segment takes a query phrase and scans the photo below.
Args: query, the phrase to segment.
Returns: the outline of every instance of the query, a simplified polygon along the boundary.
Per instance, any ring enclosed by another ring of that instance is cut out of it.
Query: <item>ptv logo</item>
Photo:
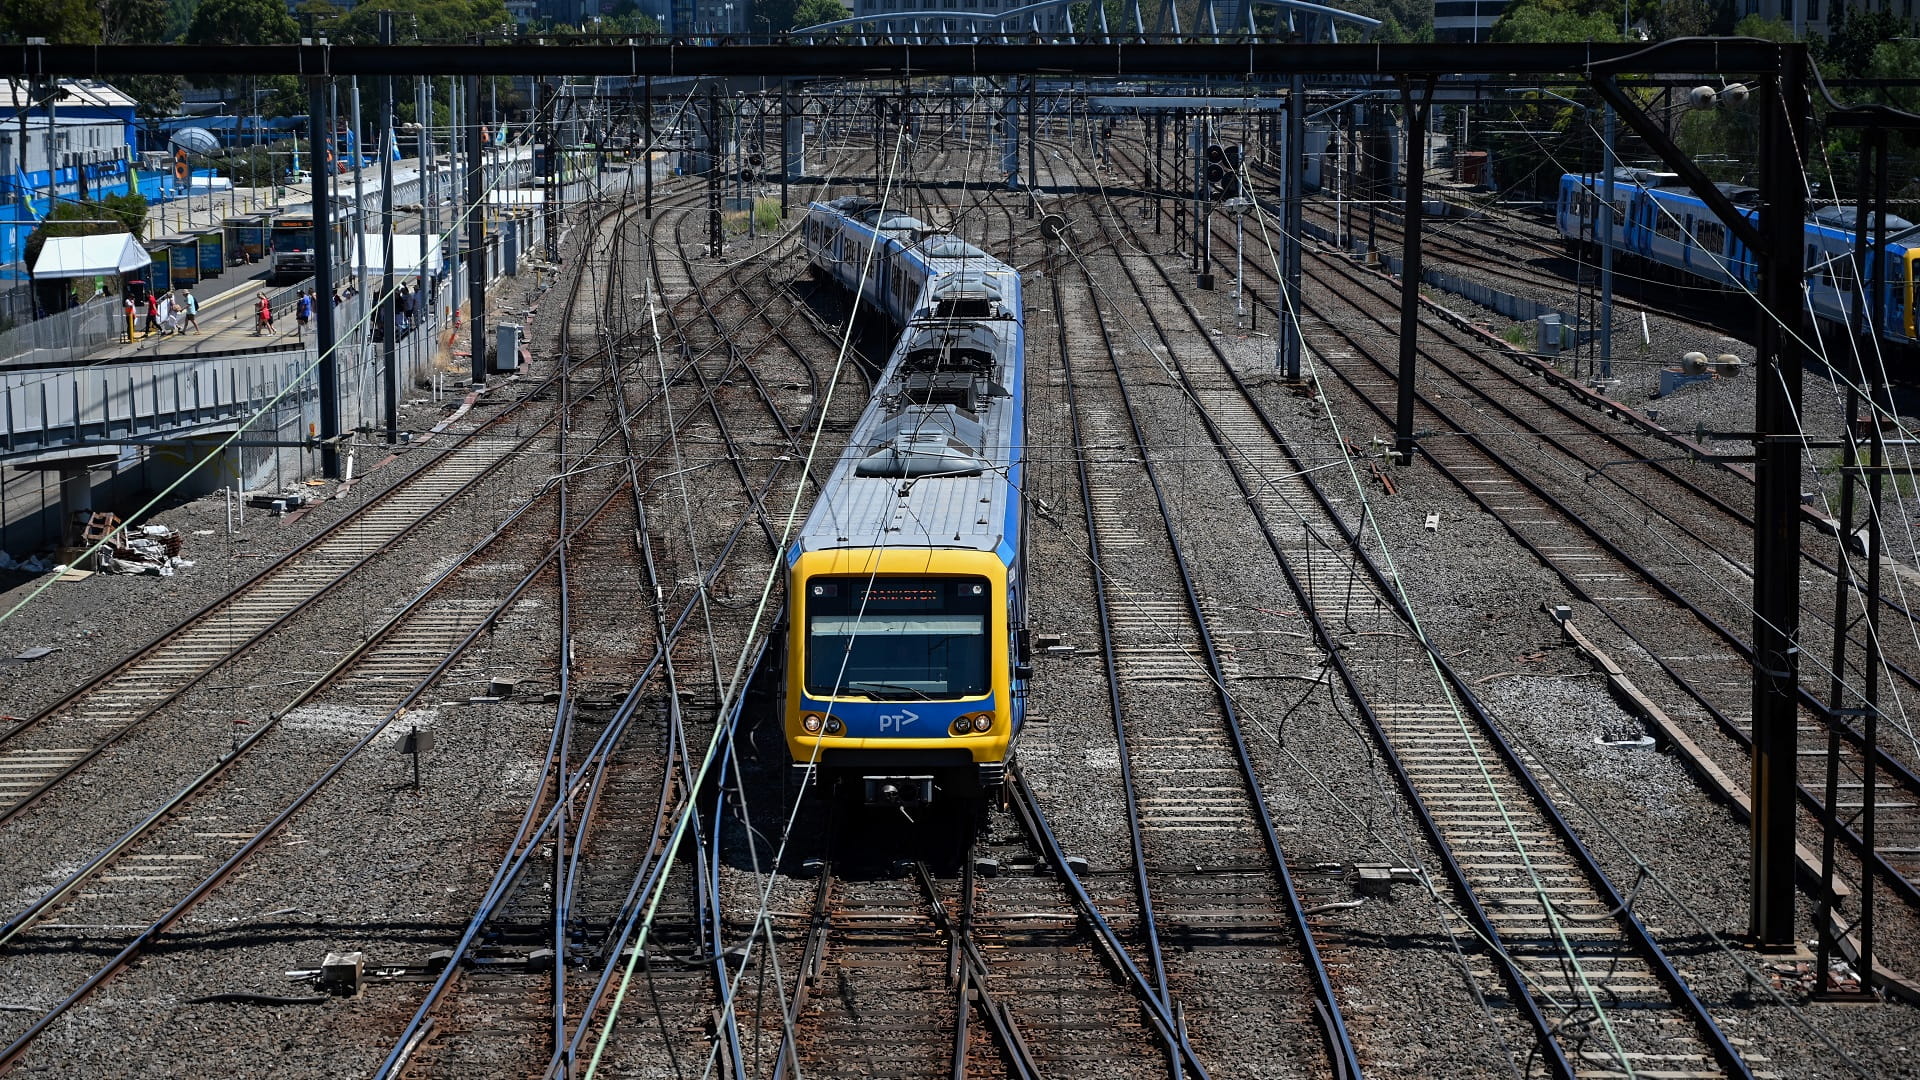
[[[907,726],[920,719],[919,715],[909,710],[903,709],[899,714],[883,713],[878,716],[880,733],[885,733],[890,731],[903,732]]]

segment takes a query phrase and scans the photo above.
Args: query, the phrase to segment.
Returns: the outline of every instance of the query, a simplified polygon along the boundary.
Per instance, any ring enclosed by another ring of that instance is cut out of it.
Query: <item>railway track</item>
[[[1643,648],[1659,672],[1684,698],[1668,707],[1675,717],[1731,743],[1742,758],[1750,748],[1750,646],[1738,630],[1744,611],[1728,602],[1751,588],[1750,570],[1731,559],[1675,557],[1675,552],[1714,550],[1677,541],[1649,550],[1643,534],[1654,520],[1566,482],[1571,475],[1590,475],[1592,457],[1566,445],[1564,436],[1513,441],[1503,452],[1498,437],[1467,434],[1458,439],[1429,439],[1422,451],[1580,598],[1596,607],[1615,629]],[[1896,739],[1880,745],[1876,758],[1875,850],[1868,863],[1911,912],[1920,898],[1914,874],[1920,863],[1920,787],[1910,765],[1911,747]],[[1816,710],[1819,703],[1803,690],[1800,800],[1815,836],[1827,802],[1823,793],[1827,738],[1837,735],[1842,782],[1856,795],[1838,807],[1847,813],[1839,835],[1859,856],[1865,852],[1864,800],[1860,798],[1868,771],[1861,731],[1845,721],[1828,722]],[[1326,368],[1371,402],[1390,374],[1385,358],[1373,358],[1364,335],[1348,333],[1344,349],[1326,357]],[[1488,401],[1487,364],[1473,358],[1464,372],[1445,353],[1446,329],[1433,327],[1442,339],[1426,349],[1434,369],[1464,401]],[[1553,432],[1571,420],[1592,431],[1605,423],[1536,393],[1516,376],[1511,379],[1550,408],[1537,420],[1516,412],[1503,399],[1488,403],[1520,432]],[[1694,620],[1686,632],[1707,637],[1692,649],[1656,641],[1648,620],[1669,611]],[[1460,417],[1430,387],[1419,396],[1426,423],[1438,430],[1469,432],[1478,422]],[[1812,614],[1803,624],[1808,653],[1817,658],[1831,650],[1831,624]],[[1653,508],[1669,521],[1678,514],[1628,477],[1614,477],[1612,488]],[[1883,632],[1880,638],[1892,658],[1906,653],[1906,635]],[[1824,562],[1810,550],[1806,558],[1816,591]],[[1860,881],[1857,872],[1842,877],[1841,889],[1852,898]],[[1888,676],[1905,683],[1909,670],[1895,661]],[[1911,622],[1905,610],[1893,604],[1892,616]],[[1561,455],[1557,460],[1537,461],[1549,449]],[[1684,535],[1705,540],[1708,529]],[[1382,420],[1389,419],[1383,405],[1374,406]]]
[[[1184,1002],[1195,1049],[1204,1059],[1228,1057],[1218,1039],[1259,1015],[1260,1047],[1239,1047],[1296,1076],[1359,1068],[1260,786],[1244,748],[1242,726],[1228,686],[1238,672],[1219,648],[1183,551],[1183,540],[1146,436],[1091,278],[1065,286],[1054,277],[1054,309],[1063,313],[1061,354],[1069,358],[1072,338],[1105,343],[1107,371],[1066,363],[1075,444],[1083,456],[1083,504],[1093,545],[1110,686],[1132,821],[1141,939],[1161,994]],[[1269,972],[1263,995],[1252,998],[1244,986],[1228,991],[1188,958],[1199,944]],[[1153,492],[1159,518],[1140,519],[1141,492]],[[1322,1048],[1297,1042],[1303,1024],[1326,1039]],[[1179,716],[1173,729],[1148,718]],[[1232,1016],[1218,1010],[1230,999]]]
[[[1329,537],[1342,537],[1358,552],[1358,537],[1310,474],[1315,464],[1302,461],[1254,399],[1188,299],[1178,301],[1207,348],[1179,349],[1152,303],[1143,309],[1159,351],[1260,521],[1267,544],[1305,611],[1311,612],[1321,647],[1361,710],[1444,865],[1470,936],[1461,949],[1494,958],[1493,971],[1480,970],[1481,995],[1517,1001],[1536,1037],[1536,1066],[1549,1075],[1571,1076],[1599,1065],[1634,1073],[1667,1066],[1684,1075],[1745,1075],[1745,1065],[1554,806],[1553,796],[1509,747],[1463,684],[1448,678],[1439,697],[1406,698],[1404,689],[1371,673],[1426,662],[1441,676],[1445,664],[1424,656],[1418,624],[1396,625],[1411,613],[1389,607],[1398,585],[1350,552],[1323,551]],[[1401,632],[1370,636],[1365,668],[1347,665],[1327,624],[1336,621],[1353,632],[1356,605],[1364,618],[1384,616]],[[1129,263],[1149,260],[1122,260],[1122,269],[1138,294],[1147,295]],[[1594,969],[1621,981],[1597,991],[1591,980]],[[1156,262],[1165,295],[1179,296]],[[1692,1029],[1692,1045],[1676,1031]],[[1117,209],[1107,219],[1127,220]]]
[[[393,723],[483,635],[524,606],[556,554],[550,542],[509,555],[510,543],[524,544],[557,494],[549,485],[531,494],[499,527],[433,581],[364,642],[219,761],[70,876],[9,920],[3,934],[15,955],[36,950],[34,924],[78,902],[79,917],[104,921],[108,927],[147,927],[129,941],[107,948],[112,958],[21,1034],[0,1056],[6,1063],[20,1059],[38,1033],[157,943],[194,906],[212,892],[369,745],[398,738]],[[132,880],[145,887],[133,896],[123,884],[90,893],[77,891],[90,882]],[[523,577],[502,594],[495,572],[504,565]],[[102,873],[120,866],[148,867],[163,864],[172,873]],[[223,797],[220,814],[194,810],[211,795]],[[560,424],[564,429],[573,404],[562,395]],[[564,388],[572,375],[564,371],[554,377]],[[158,844],[167,855],[141,855]]]
[[[1458,435],[1492,425],[1481,459],[1449,474],[1464,492],[1503,521],[1518,540],[1652,660],[1656,674],[1680,693],[1672,714],[1736,748],[1732,758],[1750,752],[1750,648],[1741,627],[1750,615],[1739,599],[1752,591],[1751,569],[1733,552],[1721,555],[1727,535],[1751,534],[1751,476],[1735,468],[1681,470],[1660,450],[1678,441],[1630,410],[1598,398],[1550,394],[1515,367],[1485,357],[1502,348],[1459,327],[1427,320],[1436,340],[1422,352],[1447,379],[1447,409],[1423,394],[1430,430]],[[1838,755],[1839,837],[1912,911],[1920,908],[1920,745],[1904,717],[1886,717],[1873,768],[1868,768],[1864,731],[1854,720],[1826,717],[1823,703],[1803,687],[1800,729],[1802,752],[1800,802],[1815,836],[1825,815],[1825,748],[1831,738]],[[1377,341],[1398,330],[1355,296],[1397,304],[1383,278],[1309,246],[1309,257],[1341,283],[1331,303],[1307,304],[1303,314],[1343,341],[1322,360],[1390,425],[1382,400],[1395,378],[1391,359],[1379,355]],[[1843,570],[1858,595],[1866,573],[1857,555],[1832,542],[1834,523],[1812,514],[1825,534],[1809,537],[1801,548],[1812,595],[1832,594]],[[1920,642],[1898,629],[1877,632],[1887,678],[1908,690],[1920,688]],[[1645,623],[1668,602],[1693,618],[1689,631],[1710,638],[1692,650],[1662,645]],[[1833,624],[1814,603],[1801,627],[1809,657],[1832,656]],[[1562,454],[1548,467],[1488,464],[1543,446]],[[1914,625],[1913,615],[1898,598],[1881,594],[1882,615],[1895,627]],[[1844,910],[1857,903],[1860,871],[1843,871],[1838,885]],[[1854,627],[1847,634],[1853,656],[1865,654],[1867,632]],[[1501,429],[1527,434],[1503,454],[1495,449]],[[1567,482],[1576,475],[1607,493],[1592,499]],[[1650,550],[1643,535],[1651,526],[1675,536]],[[1872,812],[1862,795],[1869,772],[1876,774]],[[1256,259],[1248,265],[1271,283],[1274,276]],[[1803,850],[1807,871],[1818,878],[1817,862]],[[1851,692],[1861,674],[1856,664],[1847,681]],[[1744,792],[1730,793],[1744,815]]]
[[[627,363],[639,379],[666,353],[681,357],[679,407],[659,414],[669,429],[646,449],[636,446],[633,422],[620,423],[629,487],[640,523],[633,528],[654,628],[653,657],[606,686],[618,703],[602,725],[580,725],[571,707],[557,721],[556,795],[538,797],[455,952],[463,957],[484,934],[488,952],[543,953],[552,959],[454,982],[439,980],[397,1041],[381,1075],[466,1075],[475,1066],[519,1054],[524,1070],[570,1073],[589,1046],[585,1039],[631,949],[637,915],[673,866],[662,858],[664,838],[686,819],[697,863],[706,864],[707,839],[693,798],[725,692],[717,680],[721,663],[748,646],[738,612],[715,611],[714,602],[734,596],[722,575],[756,589],[778,547],[763,505],[771,494],[791,491],[787,463],[804,454],[781,407],[759,372],[770,348],[798,369],[775,379],[781,390],[796,389],[802,424],[819,416],[826,398],[812,365],[786,332],[798,308],[774,318],[748,295],[770,275],[780,248],[727,268],[719,290],[686,269],[694,265],[683,234],[685,214],[654,222],[654,239],[638,242],[647,310],[616,317],[641,343]],[[680,876],[665,916],[648,920],[650,953],[714,958],[719,972],[674,979],[666,994],[679,1008],[697,1016],[725,978],[715,886],[701,874]],[[642,486],[718,465],[739,481],[738,522],[706,539],[671,504],[650,515],[643,505]],[[732,435],[728,415],[758,408],[782,434],[767,447],[750,446]],[[692,1029],[650,1047],[668,1057],[699,1054],[698,1041],[681,1044]],[[710,1033],[735,1056],[742,1039],[730,1013]],[[551,1009],[544,1025],[532,1000],[550,983]],[[501,1013],[520,1018],[520,1037],[502,1040]],[[610,309],[630,312],[613,300],[629,288],[609,283]],[[578,964],[598,979],[568,980],[567,971]],[[651,819],[631,812],[634,805],[656,807]],[[649,346],[657,310],[663,336]],[[571,741],[585,748],[575,758],[564,750]],[[753,403],[734,400],[744,385]],[[650,991],[662,989],[648,970]],[[723,319],[723,305],[740,313]]]

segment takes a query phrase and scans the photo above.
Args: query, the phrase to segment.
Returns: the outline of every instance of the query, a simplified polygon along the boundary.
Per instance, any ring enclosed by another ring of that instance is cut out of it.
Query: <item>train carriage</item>
[[[1677,175],[1623,167],[1614,173],[1616,215],[1612,234],[1617,254],[1629,272],[1656,274],[1746,292],[1757,290],[1757,265],[1750,251],[1697,195],[1678,183]],[[1871,282],[1878,268],[1880,289],[1871,306],[1871,323],[1893,377],[1911,381],[1920,349],[1915,322],[1915,263],[1920,261],[1920,227],[1890,214],[1880,250],[1868,252],[1862,274]],[[1831,327],[1850,331],[1859,324],[1854,262],[1856,209],[1834,205],[1812,213],[1804,225],[1807,312]],[[1599,243],[1598,219],[1605,177],[1593,174],[1564,174],[1555,208],[1557,229],[1569,246],[1589,256]],[[1723,183],[1719,187],[1746,221],[1759,225],[1756,189]]]
[[[862,198],[812,205],[802,239],[813,267],[892,319],[902,331],[869,403],[788,554],[788,602],[784,633],[783,716],[790,759],[797,772],[876,805],[976,799],[1000,787],[1022,722],[1028,657],[1024,622],[1022,485],[1024,344],[1019,273],[972,245]]]

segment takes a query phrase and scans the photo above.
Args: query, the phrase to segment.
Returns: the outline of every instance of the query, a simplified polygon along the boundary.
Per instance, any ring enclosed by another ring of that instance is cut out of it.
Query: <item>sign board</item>
[[[212,230],[197,237],[199,277],[208,278],[217,276],[223,271],[225,264],[224,257],[225,251],[224,234],[222,230]]]
[[[191,238],[185,238],[173,242],[168,249],[169,265],[169,280],[171,289],[189,287],[199,282],[198,247]]]
[[[267,230],[263,219],[256,217],[230,217],[223,221],[230,253],[236,254],[249,261],[256,261],[264,257],[266,252]]]

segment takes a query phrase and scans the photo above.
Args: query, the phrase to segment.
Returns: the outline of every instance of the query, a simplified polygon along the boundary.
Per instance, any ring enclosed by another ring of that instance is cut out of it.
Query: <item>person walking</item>
[[[273,328],[273,319],[270,300],[264,292],[259,292],[256,299],[256,307],[257,319],[254,333],[256,337],[265,332],[271,332]]]
[[[150,291],[146,298],[145,311],[146,321],[142,336],[144,338],[152,335],[159,321],[158,297]]]
[[[197,333],[199,329],[197,321],[198,307],[197,298],[190,289],[184,296],[184,319],[183,332],[190,332]]]
[[[175,306],[171,292],[159,298],[158,313],[162,336],[170,336],[174,331],[176,326],[175,315]]]
[[[305,331],[313,316],[314,293],[311,288],[299,294],[296,307],[297,336],[304,338]]]

